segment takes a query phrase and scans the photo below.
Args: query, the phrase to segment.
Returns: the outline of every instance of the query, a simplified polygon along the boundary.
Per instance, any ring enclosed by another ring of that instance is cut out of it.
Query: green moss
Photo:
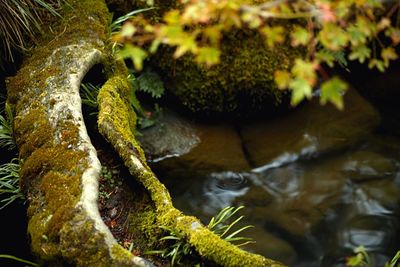
[[[108,248],[102,235],[95,229],[94,222],[87,220],[87,215],[78,210],[73,219],[66,223],[60,233],[62,241],[60,246],[63,257],[69,260],[78,266],[114,266],[108,254]]]
[[[58,243],[55,243],[50,240],[49,239],[46,234],[48,231],[48,221],[52,216],[50,211],[43,210],[42,212],[32,212],[37,207],[30,205],[28,210],[28,214],[32,214],[29,219],[28,230],[29,236],[30,234],[32,252],[36,254],[36,255],[40,255],[41,259],[46,260],[54,260],[54,258],[59,257],[61,254],[58,247]]]
[[[19,154],[21,158],[26,158],[35,150],[41,147],[46,145],[53,137],[53,132],[51,127],[47,119],[46,114],[43,109],[37,108],[39,109],[33,109],[23,116],[16,117],[14,123],[15,133],[16,139],[18,142],[17,144],[19,148]]]
[[[258,108],[264,104],[278,105],[284,95],[284,91],[278,90],[274,82],[273,74],[276,69],[288,69],[293,59],[301,54],[299,50],[292,49],[287,45],[279,46],[272,50],[265,48],[263,39],[257,32],[239,30],[230,32],[224,39],[221,48],[222,52],[221,61],[218,65],[208,68],[196,64],[191,56],[187,55],[177,60],[172,60],[172,49],[162,50],[152,62],[166,74],[166,84],[170,92],[175,95],[187,106],[193,111],[214,112],[234,111],[246,105],[252,108]]]
[[[28,215],[30,217],[28,230],[31,236],[33,251],[46,258],[47,256],[54,255],[59,239],[59,232],[66,222],[72,217],[74,208],[80,197],[80,178],[83,171],[87,166],[85,161],[86,153],[79,151],[67,150],[61,145],[56,145],[52,147],[36,149],[25,161],[21,170],[21,182],[25,191],[29,191],[28,195],[30,200]],[[52,246],[54,251],[50,253]]]
[[[123,141],[128,143],[116,146],[123,160],[129,160],[130,155],[136,155],[144,166],[147,166],[144,153],[140,146],[134,137],[133,132],[136,126],[136,115],[128,100],[133,97],[131,87],[127,80],[127,72],[126,67],[120,62],[114,67],[113,67],[108,80],[102,87],[99,92],[98,97],[99,109],[98,124],[104,127],[99,127],[99,131],[105,136],[110,139],[111,143]],[[109,134],[116,131],[117,135]]]
[[[57,262],[61,258],[79,266],[112,266],[112,260],[109,256],[108,244],[104,243],[106,238],[95,229],[94,222],[87,221],[87,215],[77,205],[81,196],[81,179],[84,172],[89,166],[87,161],[88,153],[79,149],[80,141],[78,123],[73,120],[72,114],[67,111],[58,114],[57,125],[51,125],[49,115],[57,105],[58,99],[51,95],[54,88],[70,90],[66,75],[79,67],[71,59],[94,48],[102,49],[108,37],[108,27],[110,15],[104,2],[88,0],[71,0],[59,11],[64,18],[49,22],[44,34],[37,39],[38,46],[32,50],[32,55],[25,59],[23,66],[15,77],[11,78],[8,83],[8,101],[16,108],[15,132],[18,143],[22,165],[21,172],[21,185],[27,196],[29,202],[28,213],[29,220],[28,231],[31,238],[33,252],[41,258],[50,262]],[[132,265],[126,253],[117,262],[116,266],[127,266]],[[74,54],[73,47],[80,50]]]
[[[176,48],[163,48],[152,58],[152,64],[161,70],[168,90],[180,99],[182,103],[193,111],[206,112],[220,112],[260,108],[264,105],[279,105],[283,97],[286,97],[288,93],[277,89],[272,74],[278,69],[286,70],[290,67],[294,58],[302,55],[305,51],[293,48],[287,43],[277,46],[273,49],[269,49],[264,45],[265,41],[263,37],[255,31],[249,30],[233,30],[225,34],[221,46],[222,51],[220,64],[209,68],[197,65],[194,61],[193,56],[187,55],[176,60],[172,57]],[[162,1],[156,0],[155,5],[161,7],[152,13],[144,13],[149,17],[160,16],[169,9],[178,7],[177,0]],[[246,4],[260,4],[266,2],[258,0],[244,0],[239,2]],[[290,22],[278,22],[290,31]],[[144,1],[137,1],[139,7],[145,6]]]
[[[12,104],[28,101],[35,98],[42,93],[46,94],[48,85],[48,77],[57,77],[62,78],[64,74],[63,64],[61,59],[60,64],[51,64],[46,67],[44,59],[49,58],[56,49],[64,46],[81,44],[85,42],[101,50],[104,48],[104,42],[108,41],[110,16],[107,7],[103,1],[94,1],[88,0],[84,1],[74,0],[69,0],[62,8],[59,12],[63,19],[56,17],[52,17],[43,28],[44,32],[37,40],[37,45],[30,55],[27,55],[17,77],[9,79],[9,87],[13,89],[8,91],[8,101]],[[59,51],[59,58],[68,58],[68,55],[63,54]],[[79,19],[76,15],[79,9]],[[30,90],[25,90],[26,87],[30,87]]]
[[[152,205],[148,205],[142,210],[135,210],[129,217],[129,224],[130,232],[134,233],[135,238],[133,241],[135,249],[141,249],[142,252],[156,249],[159,242],[159,240],[162,236],[163,232],[157,219],[158,216],[157,213]]]

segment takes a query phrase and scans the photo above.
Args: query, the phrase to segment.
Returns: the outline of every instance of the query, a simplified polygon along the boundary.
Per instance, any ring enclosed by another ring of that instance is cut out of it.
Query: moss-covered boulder
[[[272,49],[266,48],[264,38],[255,31],[247,30],[233,30],[224,36],[221,47],[222,52],[220,64],[208,68],[195,63],[192,56],[186,55],[176,60],[172,56],[175,48],[167,48],[161,49],[151,62],[160,69],[169,92],[178,97],[182,103],[193,111],[212,112],[222,112],[253,108],[259,108],[266,105],[274,106],[280,103],[284,92],[278,90],[273,79],[273,72],[278,69],[288,69],[291,65],[293,58],[301,54],[301,50],[291,48],[289,44],[280,45]],[[175,1],[156,1],[155,5],[160,7],[161,12],[167,9],[166,5],[175,6]],[[242,1],[249,4],[256,4],[260,2],[256,0]],[[144,1],[138,1],[138,7],[145,7]]]

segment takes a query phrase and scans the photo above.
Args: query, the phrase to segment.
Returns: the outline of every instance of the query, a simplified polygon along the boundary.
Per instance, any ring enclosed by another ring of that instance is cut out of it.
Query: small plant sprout
[[[386,267],[395,267],[400,265],[400,249],[391,260],[391,261],[386,263],[385,266]]]
[[[244,206],[240,206],[236,208],[228,206],[220,211],[216,217],[212,217],[207,227],[216,234],[226,241],[231,243],[236,242],[244,242],[239,244],[234,244],[237,246],[243,246],[250,243],[254,243],[251,238],[241,237],[236,236],[243,231],[254,226],[250,225],[247,225],[231,233],[233,227],[244,217],[243,215],[234,220],[232,223],[228,223],[231,218],[240,210],[244,208]]]
[[[239,233],[254,226],[248,225],[243,227],[231,233],[233,228],[243,217],[242,215],[231,223],[229,221],[235,214],[244,207],[242,206],[236,208],[228,206],[220,211],[217,216],[211,218],[207,228],[226,241],[231,243],[236,242],[243,242],[239,244],[234,244],[237,246],[242,246],[250,243],[254,243],[251,238],[241,237],[236,237]],[[164,258],[170,258],[172,266],[176,264],[181,265],[183,258],[189,256],[195,259],[200,257],[197,253],[194,248],[185,238],[180,232],[165,226],[161,226],[159,227],[168,232],[168,235],[161,238],[160,241],[169,241],[169,246],[162,250],[157,250],[146,252],[146,254],[158,254]],[[201,266],[197,264],[196,266]]]
[[[110,26],[111,26],[111,31],[113,32],[120,31],[124,22],[131,19],[136,15],[153,9],[156,7],[148,7],[150,8],[137,9],[130,12],[120,17],[119,17],[112,22]]]
[[[181,265],[183,257],[192,256],[197,257],[197,254],[192,246],[188,243],[183,235],[177,231],[171,228],[164,226],[159,226],[170,234],[161,238],[160,241],[166,241],[170,244],[165,249],[161,250],[157,250],[146,252],[146,254],[159,254],[163,258],[167,258],[171,259],[172,267],[176,264]]]
[[[13,132],[12,128],[13,116],[11,108],[7,105],[5,105],[5,109],[4,110],[5,114],[5,118],[3,115],[0,115],[0,146],[1,148],[5,148],[9,150],[12,150],[16,148],[15,141],[13,137]]]
[[[351,267],[373,267],[372,261],[370,256],[364,246],[360,246],[354,249],[354,251],[355,255],[347,258],[346,262],[346,266]],[[384,267],[396,267],[400,266],[400,249],[390,261],[385,263]]]
[[[356,253],[356,255],[348,258],[346,262],[347,266],[352,267],[372,267],[372,265],[370,257],[365,248],[366,247],[360,246],[354,249],[354,253]]]
[[[34,267],[40,267],[40,265],[36,263],[23,259],[20,258],[12,255],[4,254],[0,254],[0,258],[13,260],[21,263],[28,264],[23,266]]]
[[[24,197],[20,190],[19,183],[20,172],[20,167],[18,159],[14,158],[11,162],[0,165],[0,210],[19,199],[23,201]],[[6,194],[6,197],[1,196]]]
[[[93,111],[88,115],[96,115],[97,113],[98,107],[97,96],[99,92],[100,88],[90,83],[86,83],[88,84],[81,84],[81,88],[82,90],[81,94],[82,104],[86,105],[86,106],[95,111]]]

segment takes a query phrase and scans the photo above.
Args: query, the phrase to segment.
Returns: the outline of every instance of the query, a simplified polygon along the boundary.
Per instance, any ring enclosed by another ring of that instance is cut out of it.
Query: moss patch
[[[160,50],[152,60],[152,64],[161,70],[168,90],[180,99],[182,103],[193,111],[204,113],[239,111],[245,112],[249,109],[261,109],[265,105],[270,105],[269,109],[273,111],[273,107],[280,104],[283,97],[287,96],[287,92],[278,90],[273,79],[273,74],[277,69],[288,70],[294,58],[302,55],[305,51],[293,48],[287,43],[277,46],[273,49],[269,49],[264,45],[265,41],[263,37],[255,31],[248,29],[244,30],[232,30],[225,35],[221,44],[221,63],[209,68],[196,64],[192,56],[186,55],[176,60],[172,57],[176,48],[165,48]],[[155,1],[160,8],[152,13],[146,11],[145,15],[157,21],[154,17],[160,16],[169,9],[178,7],[177,1],[172,0],[168,1]],[[246,4],[260,4],[266,2],[258,0],[244,0],[237,3]],[[290,23],[280,21],[274,22],[286,27],[286,31],[290,31]],[[137,1],[139,7],[145,6],[144,1]]]
[[[45,32],[37,40],[37,46],[30,55],[26,55],[23,66],[15,77],[11,78],[8,83],[8,102],[15,107],[16,115],[14,127],[22,165],[21,172],[21,186],[29,202],[28,215],[29,219],[28,232],[31,238],[33,252],[41,258],[50,262],[58,262],[62,258],[79,265],[97,265],[110,266],[111,259],[104,236],[96,234],[95,223],[87,220],[87,216],[77,204],[80,200],[82,191],[81,177],[89,167],[89,154],[82,142],[79,129],[80,122],[68,106],[69,102],[62,99],[61,94],[74,96],[75,92],[68,92],[74,88],[72,76],[83,70],[78,61],[95,49],[102,49],[107,38],[110,15],[104,2],[100,0],[70,0],[59,10],[63,19],[51,18],[45,28]],[[128,264],[129,259],[125,257],[124,261]]]

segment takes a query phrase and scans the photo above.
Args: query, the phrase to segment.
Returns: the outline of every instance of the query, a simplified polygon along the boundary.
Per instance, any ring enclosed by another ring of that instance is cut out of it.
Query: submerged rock
[[[322,106],[315,100],[306,103],[291,113],[270,122],[259,122],[246,125],[242,128],[241,133],[246,151],[247,151],[252,162],[257,167],[262,166],[276,160],[287,161],[293,161],[301,157],[306,157],[340,149],[353,145],[360,141],[374,129],[379,123],[380,117],[376,110],[354,90],[349,90],[344,97],[345,101],[345,107],[344,111],[339,111],[331,105]]]
[[[256,244],[248,244],[245,248],[250,251],[253,251],[262,255],[264,255],[270,258],[278,260],[289,266],[293,266],[293,263],[296,261],[297,257],[296,249],[292,245],[286,241],[272,234],[265,231],[261,228],[255,228],[255,227],[248,230],[244,233],[247,237],[251,238],[257,242],[262,244],[262,246],[256,246]]]
[[[349,178],[355,181],[362,181],[372,179],[379,179],[393,175],[396,170],[396,166],[394,161],[379,154],[374,152],[366,151],[359,151],[350,155],[349,158],[344,165],[343,170]]]
[[[178,157],[170,157],[158,163],[155,167],[160,168],[165,172],[173,172],[177,173],[182,172],[186,172],[189,170],[196,170],[196,172],[236,171],[241,171],[251,169],[243,151],[240,137],[233,126],[226,124],[196,124],[194,129],[195,135],[191,135],[192,139],[188,138],[185,134],[174,137],[170,137],[181,141],[178,142],[187,142],[188,149],[191,144],[196,144],[189,152]],[[167,135],[178,133],[170,131]],[[165,140],[171,139],[166,135]]]
[[[259,222],[261,218],[258,214],[264,214],[264,223],[269,230],[280,229],[279,231],[297,238],[311,232],[314,228],[324,217],[327,210],[331,209],[339,203],[343,186],[345,182],[344,178],[340,173],[339,169],[341,160],[332,160],[321,162],[317,165],[313,166],[302,165],[298,166],[284,166],[262,172],[253,183],[257,184],[274,197],[273,201],[268,205],[258,207],[258,211],[248,215],[251,220],[255,215]],[[286,169],[289,167],[291,170],[286,170],[284,175],[280,169]],[[246,199],[245,195],[242,200]]]
[[[200,140],[199,133],[198,133],[194,124],[188,120],[167,109],[163,109],[162,116],[157,121],[155,125],[141,131],[141,134],[138,139],[147,156],[150,161],[155,162],[168,158],[181,156],[188,153],[199,144]]]

